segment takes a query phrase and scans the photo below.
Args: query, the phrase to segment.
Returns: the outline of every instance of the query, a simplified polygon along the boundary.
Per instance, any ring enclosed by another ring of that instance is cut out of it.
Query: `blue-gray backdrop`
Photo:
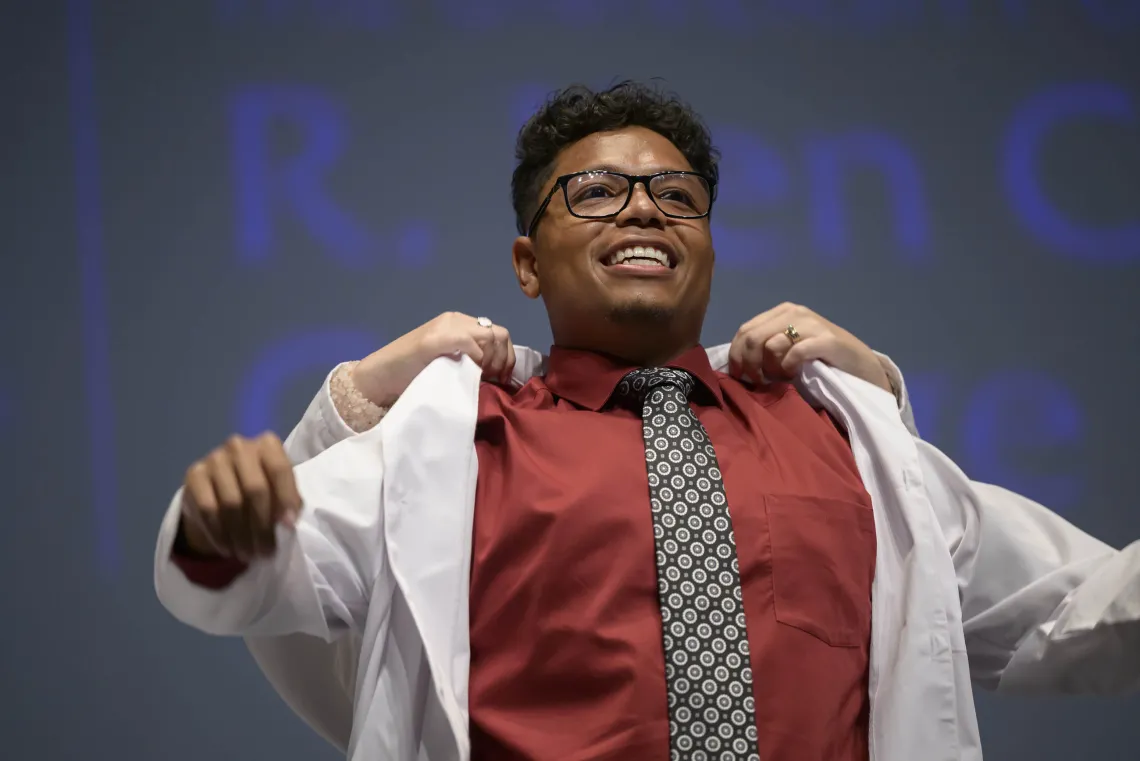
[[[705,114],[724,153],[722,196],[714,217],[719,267],[705,342],[727,341],[741,321],[785,299],[808,304],[898,359],[909,379],[922,431],[973,475],[1028,493],[1118,547],[1140,537],[1134,440],[1140,424],[1137,293],[1140,282],[1140,3],[1130,0],[402,0],[7,0],[0,19],[0,273],[0,482],[3,490],[0,757],[15,759],[331,759],[337,756],[295,719],[264,683],[239,642],[208,639],[175,623],[157,604],[150,584],[156,525],[186,465],[233,431],[288,430],[332,363],[359,356],[446,309],[489,315],[528,345],[545,347],[550,339],[541,307],[518,295],[508,263],[513,224],[507,196],[515,130],[544,92],[571,82],[660,77]],[[1135,759],[1140,745],[1140,700],[1016,699],[979,695],[982,728],[991,759]]]

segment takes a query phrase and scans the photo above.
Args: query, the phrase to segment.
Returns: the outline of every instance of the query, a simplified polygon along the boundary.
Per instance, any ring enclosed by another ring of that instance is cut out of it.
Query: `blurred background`
[[[514,227],[508,192],[516,129],[548,91],[575,81],[601,87],[622,78],[658,79],[703,112],[723,153],[723,181],[714,220],[718,270],[705,344],[728,342],[739,323],[785,299],[807,304],[897,360],[909,381],[922,433],[973,476],[1027,493],[1118,548],[1140,537],[1135,481],[1140,377],[1140,3],[1131,0],[565,0],[5,0],[0,17],[0,253],[0,482],[3,486],[0,757],[7,759],[335,759],[338,755],[292,715],[262,679],[240,642],[209,638],[176,623],[155,600],[150,572],[158,522],[187,465],[234,431],[289,430],[333,363],[365,354],[447,309],[490,316],[521,343],[545,349],[550,339],[542,307],[519,294],[509,266]],[[1140,742],[1140,698],[997,698],[979,694],[980,722],[990,759],[1135,759]]]

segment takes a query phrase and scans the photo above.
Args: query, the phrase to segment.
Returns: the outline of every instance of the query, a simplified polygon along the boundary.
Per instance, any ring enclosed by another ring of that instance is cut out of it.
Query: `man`
[[[289,440],[234,438],[191,467],[163,522],[156,553],[156,589],[177,618],[210,633],[246,636],[263,670],[294,709],[354,759],[873,759],[881,761],[980,759],[970,677],[991,688],[1106,692],[1140,685],[1140,542],[1116,552],[1023,497],[967,479],[946,457],[908,432],[901,376],[857,339],[804,308],[784,304],[743,325],[731,344],[706,351],[698,345],[714,264],[708,218],[716,196],[717,158],[703,124],[686,106],[638,85],[622,84],[601,93],[573,87],[553,97],[520,132],[512,195],[520,231],[511,251],[520,289],[545,303],[555,342],[548,359],[512,344],[506,331],[484,318],[445,314],[369,356],[335,369]]]

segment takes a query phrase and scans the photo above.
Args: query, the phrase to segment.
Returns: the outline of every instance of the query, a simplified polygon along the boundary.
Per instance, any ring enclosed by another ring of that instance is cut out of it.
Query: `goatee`
[[[610,311],[608,317],[610,322],[625,324],[635,323],[648,325],[671,321],[676,310],[657,304],[637,300],[614,306]]]

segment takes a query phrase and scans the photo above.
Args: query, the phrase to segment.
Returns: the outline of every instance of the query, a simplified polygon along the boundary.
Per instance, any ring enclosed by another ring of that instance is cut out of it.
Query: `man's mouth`
[[[605,266],[621,265],[652,268],[671,268],[675,266],[670,257],[667,253],[651,246],[636,246],[627,248],[614,252],[602,261]]]

